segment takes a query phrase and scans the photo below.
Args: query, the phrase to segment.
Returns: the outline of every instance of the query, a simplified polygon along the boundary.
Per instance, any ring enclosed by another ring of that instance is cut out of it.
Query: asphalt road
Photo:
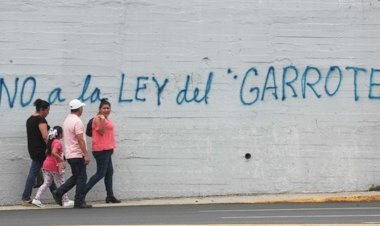
[[[375,223],[380,224],[380,202],[369,202],[365,203],[319,203],[287,204],[218,204],[196,205],[174,205],[152,206],[132,206],[112,207],[85,209],[66,209],[62,208],[46,209],[13,210],[0,211],[0,225],[37,225],[41,226],[46,225],[111,225],[142,224],[147,225],[160,224],[164,224],[168,225],[173,224],[354,224]]]

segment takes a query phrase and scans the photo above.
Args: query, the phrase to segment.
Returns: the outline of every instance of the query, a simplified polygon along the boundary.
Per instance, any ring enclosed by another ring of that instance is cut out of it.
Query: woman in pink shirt
[[[49,130],[48,134],[48,138],[47,149],[46,154],[47,156],[43,163],[42,168],[44,178],[44,182],[39,188],[34,199],[33,199],[31,203],[39,207],[44,207],[40,200],[41,196],[52,183],[53,180],[58,187],[65,182],[64,181],[65,173],[64,175],[65,163],[63,157],[62,158],[63,148],[60,139],[64,138],[63,137],[63,130],[61,126],[56,126]],[[64,208],[65,207],[69,207],[74,205],[74,202],[68,198],[66,193],[62,198]]]
[[[99,106],[99,110],[98,114],[94,118],[92,125],[92,152],[97,164],[97,170],[95,174],[90,178],[86,186],[85,194],[99,181],[104,177],[106,191],[107,193],[106,199],[106,203],[120,203],[121,201],[114,196],[113,191],[113,171],[112,156],[115,146],[116,148],[114,133],[114,125],[108,118],[110,114],[111,110],[111,105],[107,99],[102,99]]]

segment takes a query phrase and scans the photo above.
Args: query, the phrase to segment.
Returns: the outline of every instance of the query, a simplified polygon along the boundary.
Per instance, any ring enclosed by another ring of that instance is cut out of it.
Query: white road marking
[[[203,210],[197,212],[205,213],[209,213],[228,212],[260,212],[279,211],[314,211],[318,210],[322,211],[327,210],[380,210],[380,207],[346,207],[344,208],[297,208],[277,209],[238,209],[234,210],[234,209],[229,210],[225,209],[217,210]]]
[[[380,217],[380,215],[376,214],[372,215],[304,215],[294,216],[296,215],[290,216],[245,216],[227,217],[219,217],[222,219],[263,219],[282,218],[328,218],[347,217]]]

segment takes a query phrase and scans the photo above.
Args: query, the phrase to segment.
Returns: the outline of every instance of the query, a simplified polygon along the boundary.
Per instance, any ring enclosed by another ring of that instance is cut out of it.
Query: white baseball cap
[[[73,110],[78,109],[83,106],[85,106],[85,104],[81,102],[81,101],[77,99],[74,99],[69,102],[70,110]]]

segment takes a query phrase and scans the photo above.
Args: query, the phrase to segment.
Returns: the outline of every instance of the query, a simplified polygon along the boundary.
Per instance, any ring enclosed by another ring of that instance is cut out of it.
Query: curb
[[[287,203],[313,203],[336,202],[380,202],[380,192],[353,192],[331,193],[316,193],[312,194],[308,193],[300,194],[278,194],[256,195],[215,196],[209,197],[199,197],[177,198],[161,198],[153,199],[131,200],[122,200],[122,203],[114,204],[105,204],[104,202],[94,201],[93,202],[89,201],[94,207],[111,207],[134,206],[146,206],[169,205],[194,205],[217,204],[264,204]],[[32,205],[28,206],[16,205],[10,205],[6,206],[0,206],[0,211],[11,210],[42,209]],[[51,202],[50,204],[46,204],[44,209],[63,208]]]
[[[372,195],[374,196],[368,195],[370,196],[341,196],[343,197],[337,196],[326,197],[314,198],[302,198],[298,199],[282,200],[276,200],[260,201],[254,203],[261,204],[284,203],[314,203],[335,202],[375,202],[380,201],[380,195]]]

